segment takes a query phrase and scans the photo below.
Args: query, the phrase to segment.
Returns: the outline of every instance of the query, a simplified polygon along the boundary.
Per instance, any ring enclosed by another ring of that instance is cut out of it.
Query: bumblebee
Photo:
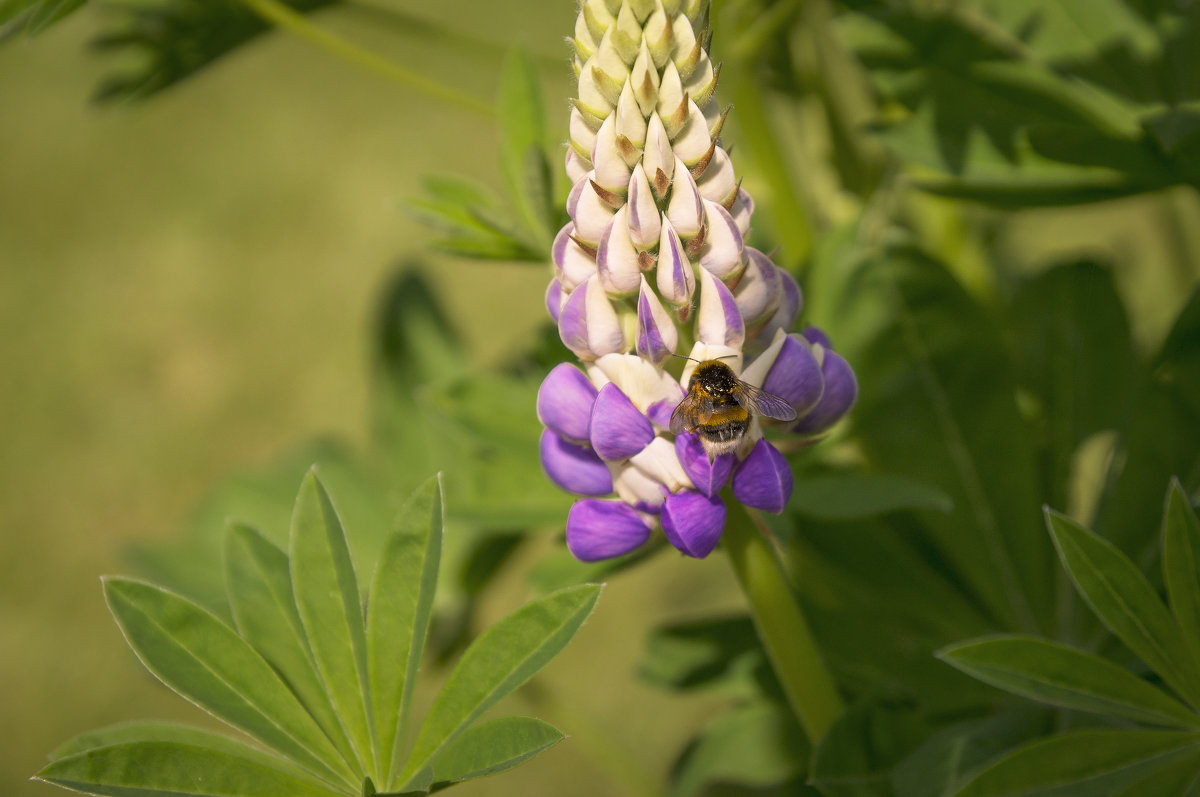
[[[677,435],[685,431],[696,434],[710,459],[736,450],[742,442],[754,414],[784,421],[793,420],[796,416],[796,410],[784,399],[740,380],[728,365],[715,359],[699,362],[690,378],[686,396],[671,414],[670,431]]]

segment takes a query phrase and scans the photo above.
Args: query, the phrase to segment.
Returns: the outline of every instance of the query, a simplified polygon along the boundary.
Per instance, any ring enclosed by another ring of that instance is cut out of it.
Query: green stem
[[[495,110],[492,106],[464,93],[390,61],[320,27],[278,0],[241,0],[245,5],[264,19],[306,40],[333,55],[388,79],[442,101],[487,116],[495,116]]]
[[[816,744],[845,708],[836,686],[826,667],[797,600],[788,583],[774,550],[768,541],[761,517],[757,513],[731,500],[733,506],[721,540],[750,606],[755,626],[774,670],[783,687],[792,709],[811,742]]]

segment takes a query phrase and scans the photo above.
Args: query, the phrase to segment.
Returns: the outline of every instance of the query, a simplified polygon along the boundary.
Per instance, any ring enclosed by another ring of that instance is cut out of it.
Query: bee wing
[[[781,397],[744,382],[739,381],[732,392],[735,400],[744,407],[766,417],[784,421],[790,421],[795,419],[797,415],[796,411],[786,400]]]
[[[695,393],[688,393],[672,413],[669,428],[673,434],[678,435],[686,431],[693,431],[700,423],[703,415],[712,411],[711,401]]]

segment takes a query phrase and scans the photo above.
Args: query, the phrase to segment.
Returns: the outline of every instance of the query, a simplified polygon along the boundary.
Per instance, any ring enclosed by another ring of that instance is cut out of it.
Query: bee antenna
[[[701,361],[688,357],[684,355],[673,353],[671,353],[671,356],[687,360],[698,363]]]
[[[736,354],[732,354],[730,355],[723,355],[715,359],[735,359],[742,355]]]

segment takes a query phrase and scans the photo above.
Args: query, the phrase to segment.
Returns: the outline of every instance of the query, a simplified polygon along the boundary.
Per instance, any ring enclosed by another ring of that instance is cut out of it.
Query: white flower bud
[[[595,145],[596,134],[594,129],[589,123],[582,112],[577,108],[573,108],[570,116],[569,127],[569,136],[571,148],[584,158],[590,159]]]
[[[661,71],[669,59],[673,50],[674,38],[674,31],[662,9],[659,5],[650,15],[644,26],[643,38],[652,57],[656,68]]]
[[[704,219],[702,200],[695,182],[685,165],[676,157],[674,172],[673,188],[666,215],[677,233],[684,238],[691,238],[699,233]]]
[[[736,223],[725,208],[709,199],[702,200],[707,222],[705,242],[700,254],[699,265],[722,281],[729,282],[739,275],[745,264],[742,256],[743,250],[743,242]]]
[[[718,146],[714,150],[712,159],[697,183],[700,192],[703,197],[724,206],[729,206],[734,199],[738,190],[737,178],[730,158],[723,148]]]
[[[647,131],[647,123],[636,101],[631,85],[627,83],[623,89],[618,101],[616,112],[616,135],[625,137],[632,144],[639,149],[645,147]]]
[[[616,25],[612,34],[615,46],[626,64],[630,65],[635,61],[641,44],[643,33],[641,25],[636,18],[628,3],[623,3],[617,16]]]
[[[628,205],[629,209],[628,220],[629,232],[635,246],[642,250],[650,249],[658,242],[661,231],[661,214],[655,201],[650,184],[641,163],[633,169],[628,186]]]
[[[610,115],[601,126],[596,135],[592,156],[594,167],[593,179],[603,189],[616,193],[622,193],[626,190],[630,174],[630,169],[617,143],[616,130],[616,115]]]
[[[568,200],[568,210],[575,223],[575,234],[578,239],[590,245],[597,245],[611,221],[614,211],[596,192],[592,184],[595,172],[589,172],[584,179],[576,183]]]
[[[643,168],[654,189],[657,197],[662,198],[666,193],[674,174],[675,159],[668,134],[659,115],[655,113],[649,117],[643,160]]]
[[[681,131],[672,138],[672,147],[677,157],[689,168],[698,163],[708,154],[712,144],[708,123],[699,107],[693,101],[689,100],[688,105],[688,119]]]
[[[582,157],[573,149],[569,147],[566,150],[565,167],[569,182],[573,186],[579,183],[580,180],[586,177],[592,166],[590,161]]]
[[[628,205],[624,205],[616,212],[598,247],[596,258],[597,271],[601,285],[610,296],[621,297],[630,295],[637,291],[642,281],[638,253],[630,236],[626,220]]]
[[[636,98],[644,116],[648,117],[654,110],[658,101],[659,75],[643,41],[638,55],[629,74],[629,81],[633,89]]]
[[[663,71],[659,89],[659,97],[657,111],[664,119],[673,117],[685,101],[683,85],[676,67],[673,62],[668,62]]]
[[[683,243],[669,221],[663,220],[659,247],[659,256],[656,274],[656,286],[663,299],[677,306],[685,306],[690,304],[695,290],[695,273],[686,253]]]
[[[552,245],[552,258],[556,269],[556,273],[563,291],[567,293],[598,272],[594,256],[576,243],[573,237],[575,227],[573,223],[568,223],[559,231]]]
[[[725,346],[740,350],[744,341],[745,327],[736,303],[729,289],[718,279],[702,267],[699,271],[699,304],[696,320],[696,340],[710,345]]]

